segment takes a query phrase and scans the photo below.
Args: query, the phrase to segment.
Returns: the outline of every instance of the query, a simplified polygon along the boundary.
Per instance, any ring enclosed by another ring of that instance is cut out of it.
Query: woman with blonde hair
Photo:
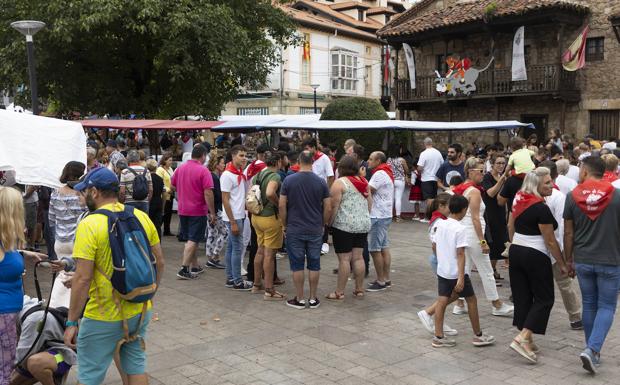
[[[18,250],[25,245],[24,230],[25,226],[23,201],[21,193],[16,189],[5,187],[0,187],[0,384],[5,385],[9,383],[10,376],[13,369],[17,343],[17,336],[16,323],[17,317],[23,306],[23,292],[22,275],[24,271],[24,261],[22,255],[27,256],[34,260],[40,260],[45,258],[44,254]]]
[[[465,162],[464,169],[466,180],[452,189],[456,195],[461,195],[468,199],[469,203],[467,212],[461,222],[467,229],[468,242],[470,246],[465,249],[466,260],[465,273],[469,275],[474,265],[478,270],[487,299],[492,302],[492,315],[497,316],[511,316],[513,311],[513,306],[508,305],[500,300],[489,255],[490,249],[484,236],[485,228],[484,214],[486,206],[482,199],[483,189],[481,185],[485,171],[484,161],[478,158],[470,157]],[[453,314],[463,314],[467,312],[464,301],[460,298],[453,308]]]

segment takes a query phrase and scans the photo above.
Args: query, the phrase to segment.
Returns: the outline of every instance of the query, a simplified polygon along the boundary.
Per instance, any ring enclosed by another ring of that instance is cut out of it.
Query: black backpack
[[[148,170],[145,168],[143,173],[141,174],[136,173],[130,166],[126,169],[134,175],[134,179],[132,183],[132,199],[139,201],[146,199],[148,196],[148,181],[146,177]]]

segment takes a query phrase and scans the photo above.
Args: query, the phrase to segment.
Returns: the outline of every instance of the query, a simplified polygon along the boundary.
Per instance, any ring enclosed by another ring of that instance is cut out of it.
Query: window
[[[365,17],[365,11],[360,9],[358,11],[358,20],[360,21],[364,21]]]
[[[594,38],[588,38],[586,42],[586,61],[600,61],[604,59],[604,37],[596,37]]]
[[[372,66],[370,65],[366,65],[365,67],[364,76],[365,86],[365,90],[366,92],[370,92],[372,87]]]
[[[365,51],[366,55],[371,55],[372,51],[372,50],[371,46],[365,46]]]
[[[331,74],[332,90],[348,92],[355,92],[357,88],[357,72],[358,58],[349,52],[341,51],[334,51],[332,54],[332,67]]]
[[[302,115],[314,114],[314,107],[300,107],[299,110],[299,114]],[[322,113],[322,109],[321,107],[317,107],[317,109],[316,109],[318,114]]]
[[[448,70],[448,66],[446,62],[447,57],[451,56],[453,54],[449,53],[447,56],[443,54],[436,55],[436,69],[441,75],[445,75],[446,74]]]
[[[618,138],[620,128],[620,110],[590,110],[590,132],[598,139]]]
[[[246,115],[250,116],[261,115],[269,115],[269,111],[268,107],[246,107],[244,108],[237,108],[237,115]]]

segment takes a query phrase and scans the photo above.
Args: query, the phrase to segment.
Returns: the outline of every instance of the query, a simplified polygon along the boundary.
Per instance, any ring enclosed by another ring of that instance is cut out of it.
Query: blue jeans
[[[226,270],[226,275],[228,280],[232,280],[236,284],[242,283],[241,270],[241,259],[243,251],[243,235],[244,219],[239,219],[235,221],[239,230],[239,235],[234,235],[232,231],[232,227],[230,222],[225,222],[228,232],[228,239],[225,256]]]
[[[306,263],[308,271],[320,271],[320,263],[321,249],[323,238],[323,234],[314,235],[310,234],[290,233],[286,233],[286,248],[292,272],[299,271],[303,271]]]
[[[596,352],[600,352],[605,339],[610,328],[613,322],[617,303],[618,288],[620,281],[620,266],[583,264],[577,263],[575,267],[582,295],[582,319],[584,326],[587,347]]]

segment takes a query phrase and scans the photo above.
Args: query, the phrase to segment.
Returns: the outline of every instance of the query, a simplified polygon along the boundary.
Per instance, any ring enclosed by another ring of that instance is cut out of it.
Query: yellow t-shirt
[[[516,174],[522,174],[534,170],[535,166],[531,158],[536,154],[534,152],[526,148],[522,148],[513,152],[509,157],[508,164],[514,169]]]
[[[95,265],[93,278],[89,290],[89,301],[86,306],[84,317],[100,321],[118,321],[124,319],[112,296],[112,284],[99,270],[110,276],[113,270],[112,263],[112,255],[109,243],[108,228],[108,217],[101,214],[90,214],[77,225],[73,254],[74,258],[83,259],[93,261]],[[148,215],[139,210],[134,210],[134,213],[142,225],[146,233],[149,244],[153,246],[160,242],[158,234]],[[134,303],[121,300],[120,302],[123,309],[124,318],[130,318],[142,312],[143,303]],[[124,211],[124,204],[117,203],[102,206],[101,208],[116,212]],[[152,305],[149,300],[148,307]]]

